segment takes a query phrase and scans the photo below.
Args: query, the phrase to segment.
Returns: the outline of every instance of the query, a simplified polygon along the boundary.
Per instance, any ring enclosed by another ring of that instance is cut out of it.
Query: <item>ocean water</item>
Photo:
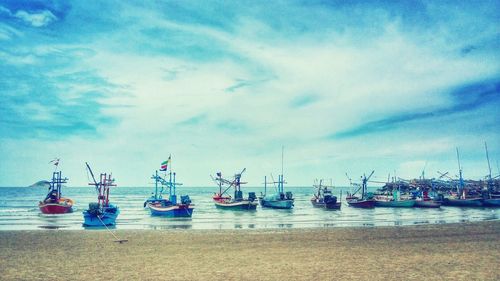
[[[442,207],[438,209],[420,209],[416,208],[404,209],[390,208],[358,209],[349,207],[342,197],[343,204],[341,210],[328,210],[312,207],[309,200],[315,191],[312,187],[290,187],[285,190],[293,192],[295,199],[295,207],[291,210],[284,210],[264,209],[259,206],[256,211],[233,211],[217,209],[212,202],[211,197],[218,187],[182,187],[178,189],[177,195],[189,194],[195,206],[192,219],[176,219],[150,216],[149,210],[143,208],[144,201],[151,195],[153,187],[116,187],[111,190],[110,201],[119,207],[121,212],[117,220],[116,229],[244,229],[287,228],[348,227],[400,226],[405,225],[450,223],[495,220],[500,219],[500,209],[484,208],[472,208]],[[14,188],[0,187],[0,230],[66,229],[71,230],[84,229],[82,211],[88,207],[88,203],[96,201],[96,194],[93,187],[67,187],[63,189],[63,195],[75,201],[74,212],[69,214],[53,215],[42,214],[38,208],[38,202],[45,197],[47,189],[39,187],[18,187]],[[252,191],[259,195],[263,188],[245,187],[244,193]],[[342,188],[337,188],[334,192],[338,196]],[[343,188],[344,195],[349,188]]]

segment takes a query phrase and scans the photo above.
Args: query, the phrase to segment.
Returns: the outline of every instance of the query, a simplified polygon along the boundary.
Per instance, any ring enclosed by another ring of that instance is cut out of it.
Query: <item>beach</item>
[[[392,227],[232,230],[119,230],[114,233],[121,239],[128,239],[125,243],[114,242],[115,238],[107,231],[57,230],[15,231],[0,231],[0,275],[2,280],[315,280],[499,280],[498,264],[500,260],[500,221],[470,223]]]

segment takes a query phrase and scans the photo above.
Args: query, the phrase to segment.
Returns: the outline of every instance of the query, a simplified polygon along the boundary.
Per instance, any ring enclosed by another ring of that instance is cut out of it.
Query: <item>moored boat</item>
[[[409,199],[402,199],[398,190],[394,190],[392,196],[388,195],[378,195],[374,197],[375,203],[375,207],[384,207],[403,208],[410,208],[414,207],[415,203],[415,200]]]
[[[375,200],[371,199],[364,199],[356,198],[352,198],[348,200],[347,201],[347,202],[350,207],[359,208],[374,208],[375,206]]]
[[[155,181],[155,200],[147,201],[146,202],[152,216],[177,217],[192,217],[194,209],[194,205],[188,195],[181,195],[181,199],[178,203],[176,192],[176,187],[183,184],[176,182],[176,173],[173,173],[170,167],[169,178],[168,182],[165,178],[158,175],[158,170],[152,177]],[[162,195],[165,186],[168,190],[169,197],[168,200],[163,198]],[[158,184],[161,184],[161,189],[158,193]],[[161,169],[166,172],[167,168]],[[168,162],[170,162],[170,156]]]
[[[314,207],[319,208],[323,208],[328,209],[337,210],[341,209],[341,205],[342,205],[340,201],[337,201],[337,197],[333,195],[332,194],[331,190],[328,189],[328,186],[324,185],[322,185],[322,180],[320,180],[318,185],[313,185],[317,190],[316,192],[310,200],[310,201],[313,206]],[[340,197],[341,199],[342,195],[341,193]],[[333,188],[333,186],[329,187]]]
[[[365,174],[363,177],[361,186],[357,185],[359,188],[353,193],[348,194],[348,199],[346,200],[348,204],[350,207],[359,208],[374,208],[375,206],[375,202],[371,193],[367,193],[367,183],[369,179],[370,179],[374,172],[373,170],[367,178]],[[356,194],[361,191],[361,197],[357,197]],[[351,185],[355,185],[353,184],[351,183]]]
[[[233,180],[229,180],[222,178],[222,174],[218,172],[215,178],[212,177],[213,180],[218,183],[219,187],[219,193],[214,194],[212,198],[216,207],[221,209],[230,210],[255,210],[258,204],[256,201],[256,197],[254,192],[249,192],[248,198],[244,198],[241,189],[241,184],[245,184],[241,180],[241,176],[246,169],[243,169],[241,173],[235,175]],[[234,194],[234,198],[225,194],[232,186],[235,189]],[[223,186],[226,188],[223,190]]]
[[[98,199],[97,203],[89,203],[89,208],[83,212],[84,221],[83,225],[92,227],[93,226],[108,226],[116,224],[116,219],[120,212],[119,208],[109,202],[109,192],[111,186],[116,186],[113,179],[111,174],[101,173],[99,182],[97,182],[93,173],[88,163],[86,163],[87,168],[91,175],[94,183],[89,183],[89,185],[94,185],[98,194],[97,200]]]
[[[442,204],[444,206],[465,207],[483,207],[483,202],[482,204],[483,199],[479,198],[459,198],[449,197],[443,199]]]
[[[283,154],[284,149],[282,146],[282,160],[281,175],[278,175],[278,182],[272,182],[275,186],[276,192],[273,194],[267,194],[267,177],[264,178],[264,193],[259,197],[259,201],[262,207],[266,208],[283,209],[289,209],[293,208],[294,204],[294,200],[292,192],[289,191],[287,192],[284,191],[284,182],[285,184],[283,173]]]
[[[275,194],[267,194],[267,181],[266,183],[267,178],[265,176],[265,190],[263,195],[259,197],[259,201],[262,207],[268,208],[281,209],[289,209],[293,208],[294,204],[294,200],[292,192],[284,192],[283,183],[284,185],[283,175],[278,175],[278,181],[273,183],[278,184],[277,189]]]
[[[412,208],[415,204],[415,200],[395,200],[391,198],[388,198],[375,196],[375,207],[383,207],[404,208]]]
[[[457,186],[457,193],[447,197],[444,197],[442,203],[443,206],[467,207],[482,207],[482,198],[474,196],[470,196],[470,195],[465,185],[463,177],[462,168],[460,163],[460,159],[459,155],[458,148],[456,150],[457,154],[457,158],[459,171],[459,180]]]
[[[63,184],[67,182],[68,178],[62,178],[62,171],[54,171],[51,182],[49,182],[49,190],[44,200],[39,202],[38,206],[41,212],[45,214],[60,214],[69,213],[73,211],[73,207],[74,203],[72,199],[62,197],[61,189]],[[59,159],[56,159],[52,161],[57,168],[60,160]]]

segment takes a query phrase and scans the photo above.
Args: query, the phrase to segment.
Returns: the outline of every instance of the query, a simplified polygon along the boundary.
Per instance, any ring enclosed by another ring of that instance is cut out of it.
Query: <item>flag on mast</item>
[[[169,156],[168,160],[162,162],[161,165],[160,171],[167,171],[168,167],[169,163],[170,165],[171,160],[171,156]]]
[[[58,166],[60,159],[59,158],[55,158],[49,162],[49,164],[52,163],[56,166]]]

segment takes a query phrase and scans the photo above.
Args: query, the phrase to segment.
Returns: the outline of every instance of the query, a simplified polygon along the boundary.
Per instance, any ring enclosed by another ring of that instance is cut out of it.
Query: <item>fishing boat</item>
[[[435,200],[430,197],[429,196],[427,191],[423,191],[421,197],[417,197],[415,200],[415,202],[414,207],[421,208],[440,208],[441,206],[441,202]]]
[[[151,197],[146,200],[143,204],[144,208],[148,208],[148,204],[164,204],[164,205],[168,204],[169,200],[162,197],[163,189],[164,191],[164,186],[158,179],[158,171],[155,172],[157,173],[150,178],[155,180],[155,190]],[[165,174],[168,169],[169,165],[170,162],[171,164],[171,156],[169,156],[168,160],[165,161],[161,163],[160,170],[165,172]],[[158,187],[159,182],[161,185],[161,189],[159,192],[159,185]]]
[[[459,172],[459,178],[457,186],[457,192],[451,194],[447,197],[444,197],[442,203],[443,206],[468,207],[480,207],[483,205],[482,198],[474,196],[473,197],[469,196],[468,191],[465,187],[463,176],[462,169],[460,162],[458,148],[456,149],[457,155],[458,164]]]
[[[383,207],[404,208],[410,208],[414,207],[415,203],[415,200],[409,199],[405,199],[401,198],[399,190],[393,190],[393,192],[392,196],[390,195],[377,195],[374,197],[375,203],[375,207]]]
[[[292,192],[284,192],[284,187],[283,164],[283,148],[282,151],[282,170],[281,175],[278,175],[278,182],[272,182],[275,186],[276,192],[273,194],[267,194],[267,177],[264,178],[264,194],[259,197],[259,201],[262,207],[268,208],[281,209],[289,209],[293,208],[294,204],[294,200]]]
[[[341,202],[337,201],[337,197],[332,195],[332,191],[327,188],[333,188],[333,186],[330,186],[322,185],[322,180],[320,180],[318,185],[312,185],[316,188],[316,192],[310,200],[313,207],[319,208],[323,208],[337,210],[341,209]],[[340,198],[342,198],[342,194],[341,193]]]
[[[468,198],[466,195],[465,188],[464,190],[460,195],[454,194],[449,195],[448,197],[444,197],[442,203],[443,206],[466,207],[482,207],[483,205],[483,199],[481,198]]]
[[[147,202],[147,206],[153,216],[175,217],[192,217],[194,209],[194,204],[192,204],[190,197],[187,195],[182,195],[179,203],[177,202],[176,187],[183,184],[176,182],[176,173],[173,173],[170,169],[169,178],[168,182],[165,178],[158,175],[158,170],[152,177],[155,181],[156,191],[160,183],[162,187],[158,195],[158,200],[150,202],[146,201]],[[165,186],[168,190],[169,196],[168,200],[161,197]]]
[[[350,185],[358,186],[358,189],[353,193],[348,194],[348,199],[346,200],[349,206],[356,208],[374,208],[375,206],[375,202],[373,198],[373,194],[371,193],[367,193],[367,183],[369,179],[370,179],[374,172],[373,170],[372,172],[367,178],[365,174],[362,179],[362,183],[361,185],[350,182],[352,184]],[[361,197],[356,196],[356,194],[361,191]]]
[[[97,202],[89,203],[89,208],[83,212],[84,221],[83,226],[108,226],[116,224],[116,219],[120,212],[118,207],[114,205],[109,202],[109,192],[111,186],[116,186],[113,179],[111,174],[101,173],[99,182],[97,182],[93,173],[88,163],[86,163],[87,168],[91,175],[94,183],[89,183],[89,185],[94,185],[97,193],[98,193]]]
[[[229,180],[222,177],[222,173],[218,172],[216,177],[211,178],[218,184],[219,188],[219,192],[214,194],[212,198],[216,207],[221,209],[230,210],[255,210],[258,204],[256,201],[256,197],[254,192],[249,192],[248,198],[243,198],[243,194],[241,190],[241,184],[245,184],[245,182],[241,182],[241,175],[245,172],[246,168],[239,173],[235,175],[233,180]],[[226,194],[229,189],[234,187],[234,198]]]
[[[62,184],[66,183],[68,179],[66,178],[62,178],[62,171],[54,171],[51,182],[49,182],[49,190],[44,200],[39,202],[39,208],[42,213],[47,214],[58,214],[69,213],[73,211],[72,207],[74,203],[72,199],[62,197],[61,190]],[[59,162],[59,159],[57,159],[56,168]]]

